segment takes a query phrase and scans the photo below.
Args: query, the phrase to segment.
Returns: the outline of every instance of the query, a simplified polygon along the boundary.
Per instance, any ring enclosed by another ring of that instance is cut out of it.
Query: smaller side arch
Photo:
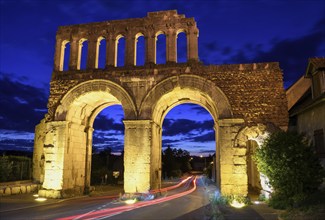
[[[101,35],[102,36],[97,37],[96,43],[95,60],[95,67],[96,69],[100,68],[100,64],[103,63],[104,63],[101,67],[105,68],[106,51],[106,37]],[[102,42],[104,42],[104,47],[101,47]],[[100,62],[100,60],[105,60],[102,62]],[[103,57],[105,58],[102,58]]]
[[[183,28],[180,28],[176,30],[176,35],[180,34],[178,33],[183,33],[187,34],[189,32],[187,30]]]
[[[136,34],[135,33],[134,40],[134,46],[133,44],[134,52],[134,56],[133,63],[135,66],[144,65],[145,61],[146,54],[145,53],[145,48],[146,42],[144,32],[141,31]]]
[[[246,157],[246,166],[247,184],[248,188],[255,191],[259,191],[268,198],[270,193],[273,191],[269,184],[268,178],[264,175],[258,171],[257,166],[253,158],[254,153],[256,149],[260,148],[265,140],[269,135],[269,134],[274,132],[279,129],[272,124],[259,124],[249,127],[243,127],[238,133],[235,139],[235,143],[234,147],[235,157]]]
[[[166,35],[166,32],[162,30],[157,30],[159,31],[156,31],[155,35],[156,39],[159,35]]]
[[[59,71],[63,71],[64,70],[65,60],[67,60],[66,57],[69,57],[70,54],[66,54],[66,47],[70,42],[70,41],[65,39],[65,40],[62,41],[60,50]]]
[[[77,69],[79,70],[83,67],[81,66],[82,64],[83,59],[86,64],[86,57],[87,59],[88,53],[88,51],[84,50],[86,49],[83,49],[85,42],[89,41],[88,40],[87,38],[80,38],[78,42],[78,46],[77,63]],[[86,65],[85,63],[85,67]]]
[[[119,48],[120,40],[122,39],[126,40],[126,36],[128,36],[124,33],[120,33],[116,35],[115,39],[115,43],[114,48],[115,46],[115,51],[114,58],[115,56],[114,66],[117,67],[120,59],[124,60],[124,66],[125,64],[125,59],[123,58],[123,54],[125,58],[126,49],[125,44],[122,52],[118,49],[120,49],[122,48]]]
[[[270,123],[266,124],[258,124],[254,126],[247,127],[243,127],[238,133],[235,139],[235,146],[245,146],[247,141],[249,140],[253,140],[255,141],[261,146],[270,133],[274,133],[275,131],[280,130],[274,124]]]

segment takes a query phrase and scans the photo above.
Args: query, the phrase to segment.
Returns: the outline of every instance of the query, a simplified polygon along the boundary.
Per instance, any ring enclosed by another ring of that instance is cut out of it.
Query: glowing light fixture
[[[246,205],[244,203],[240,202],[236,201],[238,200],[233,200],[230,204],[232,207],[237,208],[242,208]]]
[[[38,194],[34,194],[33,197],[39,197],[39,195]]]
[[[128,199],[130,200],[126,200],[125,203],[129,205],[134,204],[136,201],[136,199]]]
[[[46,198],[39,197],[35,199],[35,200],[39,202],[43,202],[47,200]]]

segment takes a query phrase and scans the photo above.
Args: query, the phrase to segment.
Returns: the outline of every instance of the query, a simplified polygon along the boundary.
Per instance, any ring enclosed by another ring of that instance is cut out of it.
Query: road
[[[161,197],[154,200],[138,202],[132,205],[124,205],[126,203],[104,197],[84,197],[76,199],[64,200],[56,200],[50,203],[24,208],[14,209],[5,212],[2,205],[0,215],[1,219],[88,219],[92,218],[97,219],[101,218],[102,219],[189,219],[189,215],[193,219],[202,219],[205,214],[206,214],[204,208],[209,202],[209,193],[213,193],[213,190],[209,191],[209,188],[204,185],[202,176],[196,180],[197,187],[189,181],[181,185],[181,187],[174,189],[170,189],[167,193],[163,192]]]

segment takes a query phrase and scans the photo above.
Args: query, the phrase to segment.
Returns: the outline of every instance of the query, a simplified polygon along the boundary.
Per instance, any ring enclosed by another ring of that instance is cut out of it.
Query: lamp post
[[[202,170],[206,170],[206,157],[204,157],[204,169]],[[203,158],[203,155],[200,155],[201,158]]]

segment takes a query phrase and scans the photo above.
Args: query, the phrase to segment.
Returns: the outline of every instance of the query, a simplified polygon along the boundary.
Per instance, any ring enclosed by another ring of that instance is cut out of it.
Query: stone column
[[[222,195],[241,195],[246,196],[248,192],[247,174],[246,165],[246,148],[239,148],[234,145],[234,141],[239,131],[244,120],[240,119],[223,119],[218,121],[219,125],[219,144],[218,144],[220,155],[220,190]]]
[[[127,36],[126,39],[125,56],[125,66],[134,66],[135,64],[135,56],[136,58],[135,51],[135,37],[131,36]]]
[[[107,39],[106,44],[106,66],[109,67],[109,66],[114,67],[116,66],[117,55],[116,44],[116,40],[113,38],[111,37]]]
[[[220,191],[220,183],[221,185],[220,178],[220,148],[219,133],[220,131],[218,123],[216,122],[214,126],[215,133],[216,149],[216,157],[214,165],[215,167],[215,179],[217,187]]]
[[[174,29],[170,29],[166,37],[166,62],[170,62],[175,63],[177,62],[177,55],[176,50],[177,52],[176,42],[177,38],[176,33]]]
[[[45,161],[44,152],[44,144],[46,132],[46,125],[44,119],[43,119],[40,124],[37,125],[35,129],[34,143],[33,156],[33,181],[41,183],[43,183],[44,179],[44,165]]]
[[[88,41],[87,61],[87,69],[94,69],[98,68],[98,44],[97,39],[93,38]]]
[[[85,181],[87,177],[86,174],[86,168],[87,161],[86,163],[87,153],[87,138],[87,130],[84,125],[79,124],[75,123],[69,122],[68,130],[67,132],[68,138],[68,142],[66,146],[65,153],[64,163],[63,182],[62,193],[63,197],[70,197],[72,193],[75,197],[75,195],[82,195],[84,191],[86,183]]]
[[[153,122],[152,123],[152,138],[151,157],[151,179],[150,186],[151,184],[151,189],[156,189],[161,188],[161,181],[162,163],[161,159],[162,145],[162,127],[157,124]]]
[[[86,133],[87,137],[86,142],[86,148],[85,155],[86,153],[85,164],[85,192],[88,193],[89,193],[90,188],[91,184],[91,173],[92,149],[92,145],[93,133],[94,129],[92,127],[88,127],[87,129],[86,127]]]
[[[46,134],[44,138],[44,143],[43,147],[44,151],[44,157],[45,161],[44,166],[44,181],[42,186],[42,190],[39,190],[39,195],[44,197],[55,198],[61,198],[62,196],[61,192],[63,187],[63,183],[64,181],[63,177],[64,167],[65,169],[64,161],[65,151],[67,146],[68,140],[68,123],[65,121],[55,121],[51,122],[47,122],[45,130],[46,130]]]
[[[157,39],[155,35],[146,35],[145,39],[146,49],[146,58],[145,63],[148,64],[156,64],[156,43]]]
[[[83,44],[85,41],[86,40],[82,39],[80,41],[79,39],[77,46],[78,44],[77,55],[77,70],[80,70],[81,66],[81,60],[82,52]]]
[[[190,61],[197,61],[199,60],[198,55],[198,33],[199,33],[197,28],[191,28],[188,33],[187,36],[187,60]]]
[[[124,120],[125,128],[124,156],[124,189],[125,193],[147,192],[151,187],[151,160],[152,128],[152,124],[151,120]]]
[[[89,150],[87,153],[85,126],[66,121],[54,121],[46,123],[44,142],[43,148],[45,161],[44,168],[45,173],[42,188],[39,192],[39,195],[50,198],[56,198],[69,197],[83,194],[86,182],[86,178],[90,178],[86,174],[86,153],[89,157]]]
[[[54,70],[57,71],[63,71],[64,55],[65,44],[64,46],[63,43],[62,39],[58,38],[56,38],[55,52],[54,59]]]
[[[78,39],[74,38],[73,38],[71,42],[70,49],[69,67],[69,70],[75,70],[79,69],[78,67],[78,63],[80,63],[80,61],[78,61],[79,57],[79,43]]]

